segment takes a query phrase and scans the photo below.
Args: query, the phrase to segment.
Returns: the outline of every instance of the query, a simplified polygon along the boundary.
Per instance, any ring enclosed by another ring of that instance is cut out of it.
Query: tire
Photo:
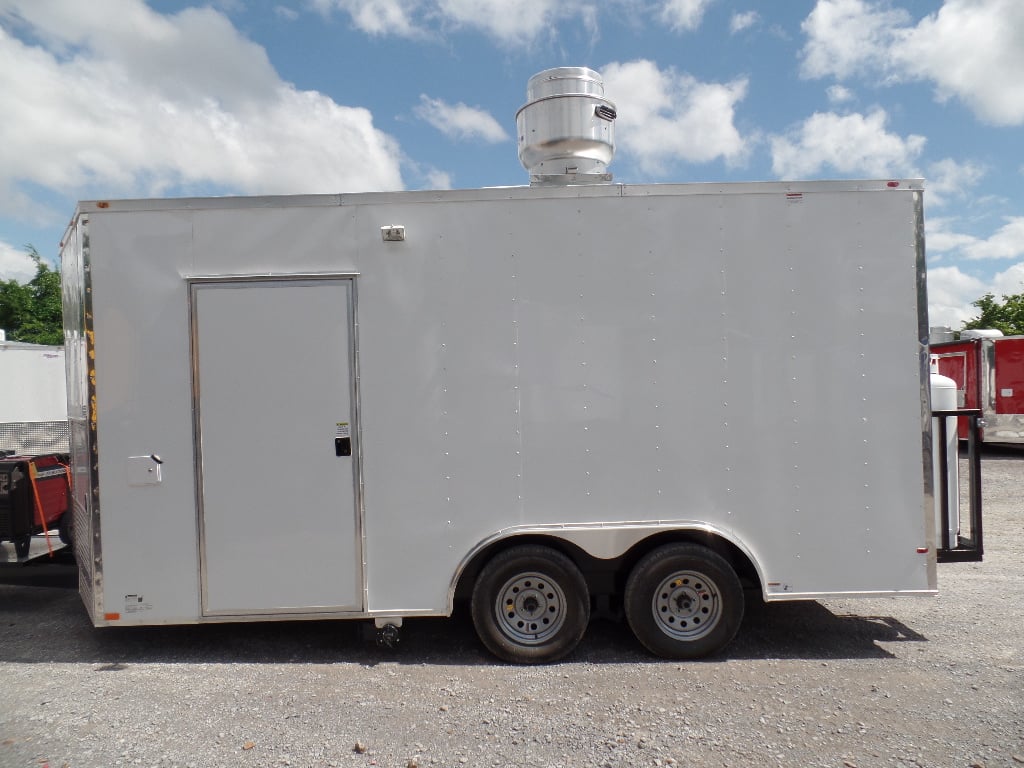
[[[60,541],[64,544],[71,547],[73,539],[73,522],[70,510],[63,513],[58,524],[58,532]]]
[[[590,601],[586,583],[580,571],[568,557],[550,547],[522,544],[495,555],[483,568],[474,587],[471,602],[471,615],[479,638],[489,651],[499,658],[514,663],[535,664],[555,661],[570,653],[582,639],[590,617]]]
[[[744,607],[743,591],[736,573],[725,559],[707,547],[688,543],[677,543],[659,547],[648,554],[635,565],[627,581],[624,597],[624,607],[628,622],[635,636],[652,654],[668,659],[695,659],[719,652],[733,639],[741,623]]]
[[[18,560],[26,560],[29,554],[31,543],[31,535],[25,535],[14,538],[13,540],[16,556]]]

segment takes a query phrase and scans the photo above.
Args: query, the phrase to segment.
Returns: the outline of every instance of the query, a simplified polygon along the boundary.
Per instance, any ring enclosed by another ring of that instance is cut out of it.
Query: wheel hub
[[[559,585],[540,573],[519,574],[507,582],[499,592],[495,604],[495,613],[498,625],[505,635],[524,645],[536,645],[542,643],[557,632],[565,621],[565,596]]]
[[[693,640],[708,634],[718,622],[721,616],[721,602],[717,586],[703,574],[691,571],[680,571],[672,574],[661,583],[652,600],[652,611],[658,627],[668,635],[678,639]]]

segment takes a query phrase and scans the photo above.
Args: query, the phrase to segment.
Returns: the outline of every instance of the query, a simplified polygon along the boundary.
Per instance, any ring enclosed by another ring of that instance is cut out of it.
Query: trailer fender
[[[505,528],[478,542],[461,560],[453,575],[448,592],[448,614],[452,614],[457,586],[466,570],[484,551],[505,540],[524,537],[544,538],[562,541],[594,558],[601,560],[612,560],[623,556],[639,543],[651,537],[668,533],[695,533],[720,539],[732,545],[747,558],[755,570],[764,597],[764,586],[767,582],[760,561],[753,550],[731,532],[701,521],[687,520],[633,522],[523,525]]]

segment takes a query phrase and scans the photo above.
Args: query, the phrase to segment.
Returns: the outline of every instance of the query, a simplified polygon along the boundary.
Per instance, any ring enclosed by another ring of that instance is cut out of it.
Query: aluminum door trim
[[[199,620],[215,620],[220,617],[260,616],[279,615],[283,618],[300,618],[305,615],[348,615],[365,614],[367,610],[367,591],[364,486],[360,392],[358,301],[358,272],[250,275],[198,275],[185,278],[188,306],[190,380],[192,404],[194,473],[195,477],[195,514],[198,555],[197,565],[200,590]],[[247,284],[262,283],[296,285],[348,281],[350,298],[347,317],[351,342],[349,352],[351,425],[354,442],[352,457],[355,529],[354,534],[357,579],[356,589],[361,603],[354,608],[324,606],[297,611],[293,608],[270,608],[264,611],[254,611],[250,609],[209,611],[205,562],[207,554],[204,524],[203,475],[199,363],[199,334],[196,304],[198,291],[205,287],[243,287]]]
[[[75,407],[68,409],[69,439],[68,451],[73,460],[76,454],[75,436],[84,433],[84,449],[88,457],[86,471],[72,473],[73,484],[69,499],[69,509],[77,535],[72,546],[78,565],[78,590],[93,624],[98,627],[106,623],[104,605],[104,565],[101,521],[96,360],[92,275],[90,221],[87,215],[79,214],[70,224],[62,242],[61,265],[64,327],[71,325],[77,333],[77,339],[65,335],[65,373],[68,378],[72,373],[83,378],[67,390],[68,402]],[[83,504],[79,504],[77,488],[79,478],[88,484]],[[75,272],[73,281],[65,272],[69,267],[65,260],[69,245]],[[75,291],[74,301],[68,301],[68,291]],[[70,315],[73,308],[77,312],[72,324]],[[76,394],[84,395],[83,402],[76,401]]]
[[[980,389],[979,406],[983,410],[985,419],[997,416],[996,365],[996,354],[995,343],[990,339],[985,339],[979,347],[978,362],[978,380]]]
[[[934,512],[936,481],[933,475],[933,456],[931,436],[932,416],[930,409],[930,376],[931,372],[926,277],[927,271],[923,190],[917,189],[913,193],[914,238],[915,265],[917,289],[918,349],[920,380],[922,455],[922,485],[923,497],[921,511],[924,517],[924,533],[926,541],[935,541],[935,525]],[[926,565],[928,590],[933,591],[937,590],[937,563],[934,546],[929,551]]]
[[[193,275],[186,277],[186,281],[189,286],[216,283],[292,282],[299,281],[327,281],[354,280],[362,274],[356,271],[323,273],[319,272],[297,273],[238,274],[200,275]]]

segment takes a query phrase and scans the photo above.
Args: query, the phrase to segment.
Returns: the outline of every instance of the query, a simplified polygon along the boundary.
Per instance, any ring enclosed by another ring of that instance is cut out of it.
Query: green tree
[[[60,274],[49,266],[34,247],[27,246],[28,255],[36,264],[36,274],[29,282],[22,284],[13,279],[0,282],[0,328],[6,330],[8,339],[22,342],[53,345],[63,345],[63,333]]]
[[[1024,293],[1003,296],[1003,302],[997,301],[992,293],[988,293],[971,303],[981,312],[978,317],[964,323],[963,329],[998,329],[1006,335],[1024,335]]]

